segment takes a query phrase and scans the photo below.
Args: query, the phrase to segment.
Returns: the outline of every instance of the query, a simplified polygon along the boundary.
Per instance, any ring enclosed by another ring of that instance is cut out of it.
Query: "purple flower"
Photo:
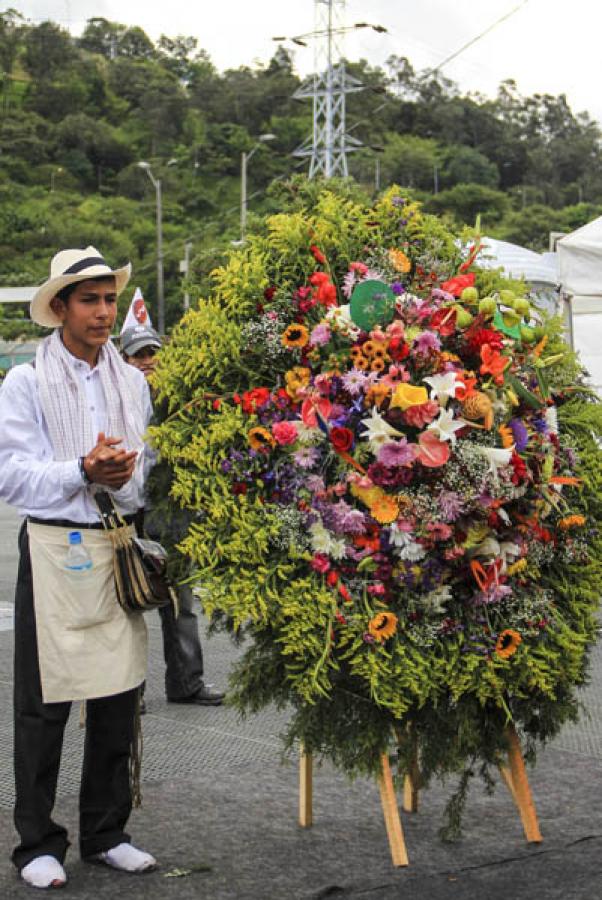
[[[396,281],[391,284],[391,289],[395,295],[399,296],[403,294],[406,290],[404,285],[400,281]]]
[[[529,435],[526,427],[521,419],[515,418],[510,420],[509,425],[513,434],[517,452],[523,451],[526,447],[529,441]]]
[[[416,353],[423,354],[427,354],[430,350],[439,351],[441,346],[438,336],[433,332],[425,331],[427,332],[422,332],[414,342],[413,347]]]
[[[319,451],[314,447],[304,447],[293,453],[293,459],[298,466],[305,469],[310,469],[318,462],[320,455]]]
[[[368,377],[364,372],[355,368],[351,368],[342,378],[342,383],[344,388],[352,397],[356,397],[362,390],[365,387]]]
[[[319,323],[312,331],[310,337],[310,344],[313,346],[321,346],[327,343],[331,337],[330,327],[324,323]]]
[[[377,461],[383,465],[389,467],[407,466],[412,464],[416,457],[416,450],[415,446],[408,443],[406,438],[403,438],[399,441],[393,442],[383,445],[378,452]]]
[[[321,476],[317,475],[312,475],[307,478],[305,483],[308,490],[313,493],[317,493],[325,490],[325,484],[324,480]]]
[[[391,487],[396,485],[396,477],[397,473],[395,471],[379,462],[375,462],[369,466],[367,472],[369,477],[376,486],[383,487]]]
[[[394,196],[391,201],[392,205],[396,207],[401,208],[406,205],[406,200],[403,198],[399,196]]]
[[[539,416],[535,416],[532,420],[532,424],[538,433],[547,433],[549,429],[544,417]]]
[[[342,283],[341,290],[344,296],[348,299],[350,299],[352,293],[356,282],[356,276],[354,271],[350,271],[345,274]]]
[[[345,501],[341,499],[339,502],[331,506],[329,512],[333,530],[338,533],[363,534],[366,529],[364,513],[359,510],[352,507]]]
[[[439,506],[441,511],[444,522],[454,522],[464,511],[464,502],[457,492],[451,491],[442,491],[438,499]]]

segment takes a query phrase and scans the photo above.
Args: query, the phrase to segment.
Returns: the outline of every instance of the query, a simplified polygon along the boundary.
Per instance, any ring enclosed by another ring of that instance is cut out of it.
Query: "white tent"
[[[569,309],[569,321],[571,342],[579,352],[584,365],[590,373],[592,382],[598,391],[602,392],[602,218],[600,217],[559,240],[557,244],[560,281],[563,292],[566,296]]]
[[[536,292],[540,286],[545,289],[555,288],[558,283],[558,277],[557,258],[555,253],[545,253],[541,254],[512,243],[483,236],[482,241],[483,248],[478,258],[478,265],[483,268],[503,268],[509,277],[518,279],[522,278],[530,284]]]

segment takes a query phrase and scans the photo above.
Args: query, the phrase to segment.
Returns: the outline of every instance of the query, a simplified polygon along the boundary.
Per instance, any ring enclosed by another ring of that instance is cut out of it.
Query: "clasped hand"
[[[84,459],[83,465],[87,476],[93,482],[117,489],[121,488],[131,479],[136,463],[137,451],[127,451],[123,449],[117,449],[118,445],[122,443],[122,438],[107,436],[101,431],[97,438],[97,443]]]

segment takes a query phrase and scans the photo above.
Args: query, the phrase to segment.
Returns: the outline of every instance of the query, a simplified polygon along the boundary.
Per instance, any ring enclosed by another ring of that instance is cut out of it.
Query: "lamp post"
[[[53,169],[51,173],[50,182],[50,192],[54,192],[55,188],[55,179],[56,175],[60,174],[64,171],[62,167],[58,167]]]
[[[271,133],[267,133],[259,136],[258,140],[249,153],[243,151],[241,155],[241,193],[240,216],[240,243],[244,244],[246,237],[247,207],[247,164],[261,144],[274,140],[277,136]]]
[[[164,286],[163,259],[162,222],[162,199],[161,180],[154,177],[149,162],[141,161],[136,164],[146,172],[155,189],[156,195],[156,242],[157,264],[157,300],[158,322],[158,331],[162,336],[165,332],[165,309]]]

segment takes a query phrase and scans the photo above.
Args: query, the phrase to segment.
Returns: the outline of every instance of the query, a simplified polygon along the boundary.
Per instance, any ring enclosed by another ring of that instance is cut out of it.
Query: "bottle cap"
[[[70,545],[77,545],[82,543],[82,536],[80,531],[70,531],[68,537]]]

